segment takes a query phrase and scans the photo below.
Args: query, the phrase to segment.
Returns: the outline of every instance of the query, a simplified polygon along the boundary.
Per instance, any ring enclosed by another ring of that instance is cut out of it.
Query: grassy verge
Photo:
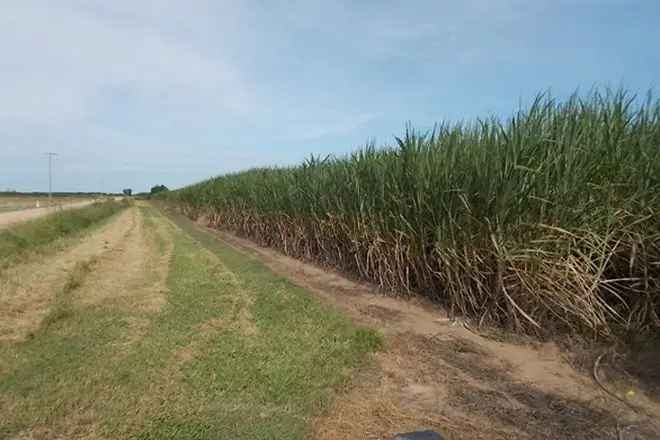
[[[105,219],[127,206],[126,202],[107,201],[76,209],[71,209],[15,225],[7,229],[0,230],[0,269],[9,265],[12,261],[29,252],[49,244],[57,240],[81,231]]]
[[[0,438],[22,435],[49,438],[93,437],[147,439],[241,439],[306,438],[311,418],[325,407],[334,389],[363,361],[365,353],[377,348],[382,341],[375,332],[354,326],[347,318],[317,302],[308,292],[271,273],[263,265],[207,237],[193,236],[175,227],[154,210],[144,208],[145,226],[160,237],[153,237],[152,249],[159,253],[172,249],[164,307],[158,311],[102,303],[87,307],[75,301],[86,294],[85,277],[73,276],[67,292],[66,314],[57,317],[31,339],[21,344],[0,343],[0,408]],[[188,231],[192,231],[185,223],[178,223]],[[119,272],[108,277],[122,277]]]

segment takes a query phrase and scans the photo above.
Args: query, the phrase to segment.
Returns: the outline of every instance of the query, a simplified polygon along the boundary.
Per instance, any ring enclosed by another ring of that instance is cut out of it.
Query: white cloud
[[[0,17],[0,51],[3,55],[0,61],[0,80],[5,87],[0,88],[0,119],[52,124],[83,120],[91,116],[99,92],[107,88],[126,88],[138,95],[153,99],[164,95],[177,104],[197,105],[201,102],[219,109],[234,112],[248,112],[256,102],[234,65],[218,56],[211,58],[177,40],[170,39],[153,28],[140,26],[139,22],[114,22],[85,11],[56,7],[54,3],[24,1],[3,5]]]

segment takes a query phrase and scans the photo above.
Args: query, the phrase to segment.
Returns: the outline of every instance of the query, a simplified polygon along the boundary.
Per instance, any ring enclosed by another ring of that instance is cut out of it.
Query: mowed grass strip
[[[113,201],[109,201],[96,203],[82,208],[66,210],[12,226],[6,229],[0,230],[0,269],[5,268],[27,253],[43,247],[60,239],[85,230],[116,213],[129,205],[125,202]]]
[[[262,264],[218,243],[201,243],[151,209],[147,209],[145,225],[159,232],[156,249],[165,249],[159,243],[173,241],[165,304],[159,313],[103,304],[91,306],[69,303],[67,314],[39,331],[33,339],[20,344],[0,343],[0,408],[0,438],[45,438],[87,436],[109,438],[243,439],[306,438],[311,418],[325,407],[335,386],[341,384],[364,359],[366,353],[379,347],[381,339],[375,332],[354,326],[347,318],[319,303],[306,291],[271,273]],[[75,295],[84,295],[86,286],[83,278]]]

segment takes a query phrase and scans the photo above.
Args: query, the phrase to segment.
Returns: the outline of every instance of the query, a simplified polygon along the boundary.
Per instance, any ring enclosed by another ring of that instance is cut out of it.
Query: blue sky
[[[468,119],[492,114],[507,115],[542,89],[562,97],[578,88],[586,90],[595,85],[625,86],[636,92],[657,91],[660,74],[660,0],[604,0],[332,1],[285,1],[61,0],[56,1],[4,0],[0,8],[0,189],[39,190],[47,189],[47,150],[60,153],[54,164],[54,189],[66,191],[118,191],[127,186],[141,192],[156,184],[178,187],[218,174],[262,165],[295,163],[312,154],[345,153],[373,138],[382,145],[401,133],[407,121],[422,129],[438,121]]]

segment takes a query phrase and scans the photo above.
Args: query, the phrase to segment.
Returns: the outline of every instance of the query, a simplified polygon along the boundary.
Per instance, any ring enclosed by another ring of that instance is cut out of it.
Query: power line
[[[57,153],[51,152],[46,152],[48,153],[44,153],[48,156],[49,170],[49,206],[53,207],[52,206],[52,159],[53,157],[58,155]]]

